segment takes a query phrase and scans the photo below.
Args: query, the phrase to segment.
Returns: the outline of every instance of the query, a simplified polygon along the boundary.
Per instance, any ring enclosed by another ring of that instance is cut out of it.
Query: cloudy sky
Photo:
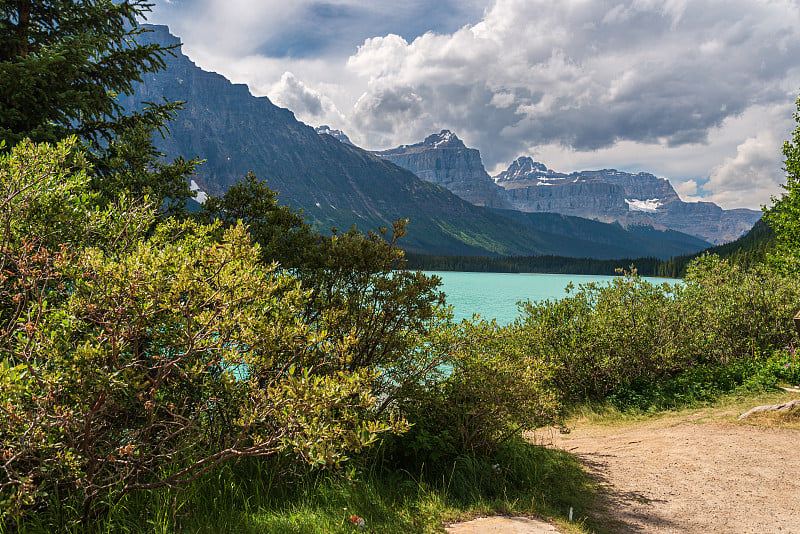
[[[184,50],[198,65],[249,85],[251,92],[292,110],[302,122],[343,129],[357,145],[372,150],[419,142],[429,134],[447,128],[481,152],[488,171],[494,175],[520,155],[529,155],[558,171],[606,168],[650,172],[669,179],[685,200],[710,199],[725,207],[761,207],[783,182],[781,145],[796,125],[792,117],[800,87],[800,0],[328,0],[158,0],[148,22],[165,24],[184,41]]]

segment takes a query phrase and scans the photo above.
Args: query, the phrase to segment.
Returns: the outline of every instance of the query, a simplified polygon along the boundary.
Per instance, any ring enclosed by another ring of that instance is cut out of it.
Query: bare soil
[[[702,413],[678,415],[614,427],[592,424],[578,425],[568,434],[553,433],[544,438],[545,443],[577,455],[582,463],[604,488],[602,502],[598,509],[581,512],[599,519],[604,531],[624,533],[800,533],[800,429],[761,426],[745,421],[737,424],[736,417],[740,412],[732,412]]]

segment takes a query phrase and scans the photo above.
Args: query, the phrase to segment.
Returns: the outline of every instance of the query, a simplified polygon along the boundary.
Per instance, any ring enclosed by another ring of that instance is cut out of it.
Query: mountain
[[[219,74],[202,70],[176,48],[174,57],[166,57],[166,70],[144,75],[133,96],[120,96],[120,102],[128,109],[142,109],[144,101],[179,100],[188,102],[170,127],[170,135],[155,142],[167,156],[203,157],[207,161],[198,168],[193,187],[209,194],[220,194],[251,170],[268,181],[270,187],[279,192],[279,201],[301,209],[309,222],[322,232],[334,227],[346,229],[356,223],[361,230],[376,229],[401,218],[409,218],[408,233],[401,243],[407,250],[424,253],[489,256],[550,254],[564,256],[611,258],[650,255],[663,257],[695,252],[709,245],[688,235],[677,241],[670,233],[656,232],[642,239],[620,227],[603,230],[616,236],[607,243],[594,242],[586,225],[598,224],[584,219],[566,219],[570,223],[541,230],[533,213],[511,219],[508,213],[478,207],[392,163],[297,121],[292,112],[275,106],[267,97],[253,97],[244,85],[233,84]],[[176,46],[180,41],[163,26],[148,26],[152,31],[140,36],[143,41]]]
[[[496,185],[483,166],[479,150],[467,148],[457,136],[448,130],[443,130],[438,134],[429,135],[423,142],[412,145],[405,145],[392,149],[373,153],[382,158],[409,170],[421,178],[446,188],[461,198],[475,205],[499,208],[507,208],[511,206],[502,198],[504,192],[502,188]]]
[[[633,174],[610,169],[565,174],[554,171],[528,157],[521,157],[511,163],[507,170],[491,178],[484,168],[479,151],[468,147],[451,131],[443,130],[438,134],[434,134],[419,143],[372,153],[409,170],[421,178],[446,188],[460,197],[476,205],[535,213],[556,213],[621,224],[626,227],[646,227],[683,232],[714,244],[730,242],[747,232],[760,217],[760,212],[746,209],[725,210],[710,202],[683,203],[668,180],[643,172]]]
[[[505,197],[514,209],[527,212],[552,212],[597,219],[607,222],[617,221],[624,225],[651,225],[676,230],[696,236],[715,244],[733,241],[748,231],[762,215],[759,211],[744,209],[724,210],[712,202],[683,202],[667,180],[648,173],[631,174],[613,169],[577,172],[565,174],[554,171],[528,157],[521,157],[512,163],[507,170],[494,177],[496,183],[505,189]]]

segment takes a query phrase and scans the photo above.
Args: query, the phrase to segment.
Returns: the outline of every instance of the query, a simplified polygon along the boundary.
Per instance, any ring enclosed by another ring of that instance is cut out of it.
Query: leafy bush
[[[684,314],[693,314],[696,318],[695,332],[697,345],[696,350],[703,360],[722,363],[741,358],[758,358],[772,350],[789,345],[797,340],[797,333],[792,320],[800,305],[800,285],[794,277],[778,272],[761,263],[748,268],[711,256],[703,256],[688,268],[682,295]]]
[[[407,392],[398,403],[398,412],[412,426],[404,435],[393,438],[389,453],[396,461],[418,465],[469,456],[490,456],[506,441],[534,428],[558,423],[561,409],[556,394],[547,389],[551,371],[545,361],[532,362],[525,358],[518,345],[518,337],[494,323],[465,321],[448,329],[448,374],[440,380],[416,385],[416,389]]]
[[[797,125],[793,131],[791,139],[785,141],[782,147],[782,151],[785,157],[784,162],[784,169],[786,173],[786,183],[781,185],[785,191],[780,197],[772,197],[773,206],[763,208],[764,218],[776,234],[776,244],[774,252],[770,255],[769,259],[772,266],[785,272],[796,274],[800,271],[800,96],[797,100],[797,110],[793,115]]]
[[[28,516],[52,504],[65,522],[86,521],[132,490],[181,485],[232,457],[273,455],[286,449],[314,464],[331,465],[376,439],[378,433],[402,428],[391,419],[376,423],[370,385],[376,379],[368,368],[349,373],[341,363],[321,374],[315,371],[329,362],[351,361],[351,344],[329,337],[327,329],[309,325],[301,316],[309,297],[294,278],[259,262],[259,253],[242,225],[228,228],[219,240],[215,225],[170,221],[152,227],[153,209],[131,207],[125,199],[101,211],[94,207],[85,172],[66,167],[71,141],[55,147],[21,144],[0,159],[0,195],[3,251],[0,302],[2,317],[0,352],[0,447],[3,459],[0,481],[3,523]]]
[[[754,374],[773,350],[795,343],[798,338],[791,320],[800,302],[800,287],[794,279],[760,265],[747,269],[712,256],[704,256],[692,265],[683,284],[656,286],[634,275],[618,278],[607,284],[585,283],[563,300],[526,304],[519,324],[522,349],[532,361],[543,360],[554,368],[551,386],[572,401],[609,399],[621,406],[645,407],[672,398],[706,398],[722,391],[730,391],[748,380],[745,370]]]
[[[551,386],[571,399],[603,398],[645,377],[649,380],[658,380],[686,366],[694,355],[681,350],[692,344],[694,321],[682,313],[679,296],[680,289],[669,285],[656,286],[636,276],[619,277],[606,285],[594,283],[580,285],[573,294],[561,300],[524,304],[519,329],[523,349],[534,361],[544,360],[555,368]]]
[[[445,343],[437,333],[438,326],[448,319],[449,313],[444,306],[444,294],[438,290],[440,279],[404,269],[404,255],[397,242],[404,235],[406,221],[394,222],[389,238],[387,228],[365,233],[353,228],[346,232],[333,231],[329,237],[318,234],[294,211],[277,203],[277,194],[250,173],[221,197],[210,197],[198,217],[205,221],[220,220],[225,227],[244,221],[255,241],[261,245],[261,259],[265,262],[277,262],[279,267],[294,275],[310,296],[301,314],[304,321],[316,328],[325,328],[329,338],[349,347],[349,359],[329,359],[316,372],[358,372],[362,370],[378,371],[369,387],[381,401],[378,413],[397,413],[393,405],[405,396],[418,392],[418,384],[439,379],[437,369],[448,359]]]

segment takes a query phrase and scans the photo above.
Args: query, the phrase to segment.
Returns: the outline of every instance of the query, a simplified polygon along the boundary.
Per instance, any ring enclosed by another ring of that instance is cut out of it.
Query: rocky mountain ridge
[[[336,129],[332,129],[327,125],[323,125],[315,128],[316,133],[323,135],[329,135],[341,142],[348,145],[355,146],[349,138],[342,130]]]
[[[512,163],[507,170],[494,177],[495,182],[505,190],[505,198],[514,209],[526,212],[552,212],[630,225],[652,225],[657,228],[663,227],[694,235],[715,244],[730,242],[749,231],[760,218],[761,212],[747,209],[724,210],[712,202],[683,202],[668,180],[643,172],[633,174],[612,169],[573,172],[569,174],[559,173],[528,157],[521,157]]]
[[[484,168],[478,150],[467,148],[457,136],[448,130],[443,130],[438,134],[432,134],[419,144],[405,145],[386,151],[372,152],[376,155],[409,170],[421,178],[446,188],[461,198],[475,205],[497,208],[510,208],[509,204],[502,198],[503,189],[496,185]]]
[[[529,157],[521,157],[511,163],[507,170],[492,178],[485,170],[478,150],[467,147],[452,131],[445,130],[427,137],[423,142],[373,153],[413,172],[421,178],[445,187],[460,197],[476,205],[516,210],[528,213],[555,213],[620,224],[626,227],[651,226],[659,230],[670,229],[689,234],[714,244],[733,241],[748,231],[760,217],[760,212],[746,209],[725,210],[710,202],[683,202],[668,180],[643,172],[629,173],[611,169],[583,171],[566,174],[555,171]]]

